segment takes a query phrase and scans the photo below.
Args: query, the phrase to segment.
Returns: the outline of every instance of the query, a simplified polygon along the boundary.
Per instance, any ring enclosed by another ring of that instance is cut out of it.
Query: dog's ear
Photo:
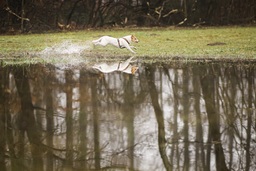
[[[134,42],[138,43],[139,42],[137,38],[133,35],[131,35],[131,40]]]

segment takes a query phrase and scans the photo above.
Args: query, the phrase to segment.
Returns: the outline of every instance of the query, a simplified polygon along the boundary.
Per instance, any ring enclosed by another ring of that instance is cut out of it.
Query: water
[[[181,64],[139,64],[138,72],[134,75],[117,72],[103,74],[87,68],[72,69],[41,65],[31,65],[27,67],[17,66],[0,68],[0,121],[0,170],[27,170],[40,171],[63,170],[138,170],[142,171],[187,170],[195,171],[256,170],[256,136],[256,90],[256,73],[255,64],[245,63],[219,63],[197,64],[193,63]]]
[[[71,43],[73,42],[68,40],[58,44],[57,44],[53,46],[45,48],[41,53],[43,55],[56,55],[54,54],[63,55],[68,55],[81,54],[84,50],[88,50],[91,49],[90,44],[89,46],[88,42],[83,44]]]
[[[56,63],[56,66],[63,69],[68,68],[72,66],[76,67],[82,64],[83,65],[87,63],[89,63],[88,62],[84,56],[84,52],[85,53],[89,51],[93,48],[90,41],[89,43],[89,41],[81,43],[74,43],[70,40],[66,40],[53,46],[46,47],[45,49],[38,53],[35,53],[35,56],[37,56],[44,60],[45,63]]]

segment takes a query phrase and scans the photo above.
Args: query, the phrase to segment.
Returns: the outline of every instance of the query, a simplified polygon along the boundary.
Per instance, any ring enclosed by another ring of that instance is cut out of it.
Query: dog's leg
[[[137,49],[135,46],[130,46],[130,48]]]
[[[133,53],[137,53],[136,52],[132,50],[130,46],[127,46],[125,47]]]

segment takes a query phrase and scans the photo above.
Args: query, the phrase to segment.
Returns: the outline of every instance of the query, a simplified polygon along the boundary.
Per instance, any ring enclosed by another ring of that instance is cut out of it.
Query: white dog
[[[109,36],[105,36],[98,38],[100,39],[94,40],[92,41],[94,45],[98,45],[105,46],[108,44],[110,44],[119,48],[126,48],[132,52],[133,53],[137,53],[133,51],[132,48],[133,48],[137,49],[133,46],[130,46],[130,43],[133,42],[137,43],[140,41],[133,35],[129,35],[121,38],[114,38]]]

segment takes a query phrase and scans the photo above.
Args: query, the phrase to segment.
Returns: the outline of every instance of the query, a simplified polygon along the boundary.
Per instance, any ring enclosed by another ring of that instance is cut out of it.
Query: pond
[[[65,170],[89,170],[134,171],[191,170],[195,171],[256,170],[256,65],[251,63],[213,63],[197,63],[139,64],[139,69],[135,75],[118,72],[104,74],[86,67],[74,68],[62,68],[50,65],[8,66],[0,67],[0,167],[1,171],[10,170],[17,171],[25,170],[42,171]]]

